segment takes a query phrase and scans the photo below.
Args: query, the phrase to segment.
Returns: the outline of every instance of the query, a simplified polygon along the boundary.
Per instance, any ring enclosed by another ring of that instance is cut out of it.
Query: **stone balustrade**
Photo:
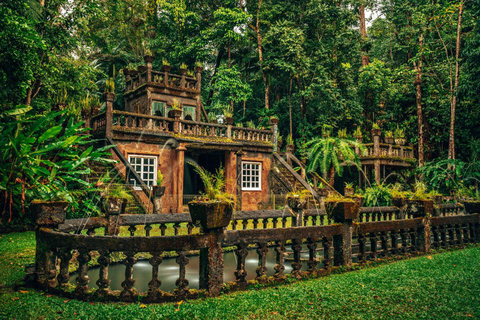
[[[84,300],[88,299],[155,302],[174,301],[196,298],[200,296],[216,296],[227,290],[243,290],[249,285],[248,276],[252,279],[251,271],[246,270],[248,261],[255,259],[257,267],[253,276],[255,283],[283,282],[288,277],[292,279],[326,275],[339,268],[384,258],[430,252],[430,247],[439,248],[460,247],[466,244],[479,242],[480,220],[479,214],[444,216],[435,217],[425,216],[407,219],[390,219],[389,214],[399,210],[390,207],[382,209],[361,208],[362,213],[384,212],[388,215],[382,221],[358,222],[350,220],[346,215],[341,219],[318,225],[305,226],[306,219],[296,227],[280,225],[285,213],[273,211],[253,212],[237,212],[229,229],[195,230],[187,214],[168,215],[116,216],[70,221],[56,227],[39,227],[36,232],[37,240],[35,283],[50,292]],[[148,262],[151,269],[147,292],[138,292],[135,286],[134,266],[142,259]],[[163,264],[167,259],[174,259],[178,273],[174,289],[168,292],[161,290]],[[191,290],[186,270],[192,254],[199,254],[198,278],[200,290]],[[110,266],[120,263],[124,265],[124,278],[118,291],[112,290],[108,271]],[[151,235],[154,225],[159,225],[160,230],[170,228],[179,229],[182,223],[187,225],[188,234],[168,236],[163,230],[162,236]],[[224,251],[233,250],[237,261],[234,270],[224,268]],[[108,235],[112,225],[118,223],[129,229],[129,236]],[[326,215],[323,211],[297,212],[296,216],[319,218]],[[93,285],[89,277],[89,270],[93,266],[98,274],[98,279]],[[145,232],[145,236],[137,234],[137,228],[140,224]],[[275,228],[269,219],[280,219]],[[228,276],[235,281],[224,283],[223,279]],[[73,286],[71,279],[73,271],[76,277]],[[105,228],[105,233],[99,234],[99,228]],[[274,264],[267,261],[273,255]],[[454,210],[446,207],[441,210]]]

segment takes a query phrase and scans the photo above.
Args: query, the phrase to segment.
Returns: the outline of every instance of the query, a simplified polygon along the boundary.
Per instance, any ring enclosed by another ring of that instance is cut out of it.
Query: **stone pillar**
[[[184,144],[181,144],[176,150],[176,164],[174,173],[177,178],[176,177],[177,185],[176,191],[177,199],[177,213],[182,213],[183,211],[183,199],[184,177],[184,154],[187,149],[185,148]]]
[[[104,98],[106,103],[106,115],[105,113],[106,121],[105,137],[111,137],[113,136],[112,132],[113,118],[113,102],[115,98],[115,93],[111,93],[107,92],[104,94]]]
[[[107,226],[106,231],[107,235],[112,236],[118,236],[118,235],[120,231],[120,215],[118,214],[109,214],[106,216],[107,220]]]
[[[237,210],[240,211],[242,210],[242,157],[244,153],[241,150],[236,153],[237,159],[236,163],[237,167],[236,171],[237,189]]]
[[[353,220],[358,218],[359,212],[359,204],[353,200],[349,201],[339,202],[335,204],[333,217],[336,223],[342,223],[342,234],[333,237],[334,255],[334,266],[350,266],[352,263],[352,244],[353,224]]]
[[[278,134],[278,126],[279,120],[276,118],[272,118],[271,117],[270,122],[272,133],[273,152],[277,152],[278,142],[277,136]]]
[[[236,155],[234,151],[226,151],[225,154],[225,170],[226,186],[225,188],[226,192],[232,194],[232,195],[236,195],[237,185],[236,186],[237,174],[237,159]]]
[[[375,182],[380,185],[381,180],[381,176],[380,161],[379,156],[380,158],[380,138],[381,130],[379,129],[373,129],[372,132],[373,139],[374,155],[375,160],[374,161],[374,166]]]
[[[200,67],[198,66],[194,68],[196,76],[197,81],[196,86],[196,90],[201,91],[201,80],[202,76],[201,76],[203,71],[203,67]]]
[[[147,72],[147,82],[152,82],[152,68],[153,56],[149,55],[145,55],[147,56],[144,56],[144,60],[146,64]]]
[[[200,264],[199,285],[200,289],[206,289],[210,296],[219,296],[223,285],[223,271],[224,267],[223,254],[223,250],[221,246],[221,242],[224,234],[223,228],[217,229],[209,230],[205,231],[207,239],[206,244],[206,248],[200,250],[200,258],[199,256]]]
[[[172,110],[174,122],[173,127],[173,132],[176,133],[180,133],[181,131],[181,126],[180,119],[182,112],[182,110]]]

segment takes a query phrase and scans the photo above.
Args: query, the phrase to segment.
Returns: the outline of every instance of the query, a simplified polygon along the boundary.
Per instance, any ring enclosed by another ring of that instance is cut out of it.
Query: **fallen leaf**
[[[272,314],[277,315],[278,313],[279,312],[274,312],[276,311],[272,312]]]
[[[19,299],[19,297],[14,297],[12,300],[14,301]]]
[[[48,295],[45,296],[47,297],[53,297],[53,295],[52,294],[48,294]]]
[[[19,292],[23,294],[28,293],[28,290],[19,290]]]
[[[428,257],[427,255],[427,259],[432,260],[433,260],[433,257],[429,255]]]
[[[176,312],[180,311],[178,310],[180,309],[175,309]]]
[[[141,308],[146,308],[146,305],[145,304],[141,304],[140,307]]]
[[[62,302],[67,303],[71,300],[65,300]]]

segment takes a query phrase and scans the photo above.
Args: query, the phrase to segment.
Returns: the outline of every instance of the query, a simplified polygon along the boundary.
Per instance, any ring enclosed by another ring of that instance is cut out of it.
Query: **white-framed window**
[[[242,164],[242,190],[253,191],[257,191],[261,190],[261,176],[262,166],[261,162],[251,162],[243,161]]]
[[[157,175],[157,156],[133,155],[129,155],[128,159],[133,168],[142,179],[146,185],[151,186],[156,185]],[[139,185],[138,187],[135,179],[131,178],[130,180],[136,190],[140,190],[141,188]]]

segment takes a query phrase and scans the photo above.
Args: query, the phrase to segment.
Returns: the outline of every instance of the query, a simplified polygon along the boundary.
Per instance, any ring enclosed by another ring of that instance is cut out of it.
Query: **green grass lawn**
[[[0,319],[21,319],[38,318],[51,319],[62,318],[85,319],[186,319],[197,318],[210,319],[243,318],[247,319],[258,318],[267,319],[290,318],[295,319],[330,318],[462,318],[469,317],[480,318],[480,248],[476,247],[426,256],[368,268],[357,271],[260,290],[253,290],[226,295],[216,298],[184,302],[179,305],[174,303],[151,305],[112,303],[110,304],[81,302],[60,297],[52,296],[30,289],[15,286],[20,284],[24,273],[23,268],[25,264],[33,262],[35,245],[33,232],[0,235]]]

